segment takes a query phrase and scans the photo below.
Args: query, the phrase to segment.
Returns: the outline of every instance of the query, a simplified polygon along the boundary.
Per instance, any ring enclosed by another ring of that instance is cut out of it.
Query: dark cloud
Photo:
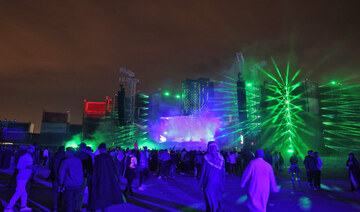
[[[112,96],[118,87],[118,71],[120,67],[125,66],[135,72],[140,81],[139,90],[150,92],[160,87],[179,89],[181,80],[186,78],[209,77],[218,77],[218,73],[232,67],[236,51],[243,51],[247,60],[253,59],[262,60],[272,56],[280,62],[290,60],[295,68],[301,68],[304,76],[317,81],[358,75],[360,66],[359,18],[357,1],[248,1],[202,1],[127,1],[5,1],[0,4],[0,71],[1,77],[0,118],[17,119],[21,121],[33,121],[40,129],[41,110],[56,111],[71,110],[74,122],[81,123],[82,99],[101,101],[108,95]]]

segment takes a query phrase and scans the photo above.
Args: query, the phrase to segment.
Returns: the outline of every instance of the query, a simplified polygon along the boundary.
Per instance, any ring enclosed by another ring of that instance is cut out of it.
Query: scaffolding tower
[[[121,86],[124,88],[125,88],[125,96],[129,101],[128,107],[129,111],[129,120],[127,120],[131,123],[134,123],[135,119],[135,105],[136,89],[136,85],[139,81],[140,80],[135,78],[135,73],[123,67],[121,68],[120,69],[120,75],[119,79],[120,85]]]

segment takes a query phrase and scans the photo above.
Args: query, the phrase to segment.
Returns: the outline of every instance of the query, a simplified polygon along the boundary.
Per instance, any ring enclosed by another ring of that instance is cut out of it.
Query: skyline
[[[327,82],[333,80],[341,80],[359,76],[360,60],[360,17],[357,11],[358,1],[335,2],[321,1],[292,2],[284,1],[257,1],[257,3],[243,3],[236,1],[221,2],[191,1],[172,2],[160,1],[156,4],[141,2],[127,2],[109,1],[105,3],[85,1],[55,3],[57,2],[36,1],[38,2],[0,2],[0,18],[2,26],[0,30],[0,80],[0,120],[7,119],[35,123],[36,132],[40,131],[42,111],[59,112],[71,111],[71,122],[77,124],[81,122],[84,98],[90,101],[103,101],[105,97],[113,95],[119,87],[118,77],[120,67],[126,67],[135,73],[140,82],[137,88],[145,93],[149,93],[161,88],[170,90],[180,88],[182,79],[203,77],[217,78],[236,63],[236,52],[242,51],[246,60],[267,60],[271,57],[284,63],[290,62],[297,69],[302,69],[303,76],[315,82]]]

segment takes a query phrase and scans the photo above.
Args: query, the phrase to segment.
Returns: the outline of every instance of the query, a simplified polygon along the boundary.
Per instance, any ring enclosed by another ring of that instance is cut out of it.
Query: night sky
[[[187,78],[209,77],[215,78],[235,64],[237,51],[243,51],[246,60],[251,57],[260,61],[272,57],[277,61],[290,62],[294,68],[302,69],[303,76],[313,81],[322,82],[335,79],[341,80],[360,75],[360,17],[358,1],[297,1],[293,0],[273,1],[213,1],[209,0],[195,1],[77,1],[1,1],[0,7],[0,119],[35,122],[35,130],[39,132],[41,125],[42,110],[57,112],[71,111],[73,123],[81,123],[83,104],[85,98],[90,101],[103,101],[107,95],[112,97],[119,87],[118,79],[120,67],[126,67],[136,73],[136,77],[140,79],[139,90],[148,94],[160,88],[172,90],[179,89],[181,81]]]

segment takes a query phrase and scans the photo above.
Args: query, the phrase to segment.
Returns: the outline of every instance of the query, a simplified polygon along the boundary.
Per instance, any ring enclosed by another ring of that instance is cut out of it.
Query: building
[[[41,144],[50,145],[57,145],[61,144],[66,141],[69,137],[69,133],[70,121],[71,114],[70,111],[62,112],[51,112],[43,111],[43,113],[40,134],[40,142]]]
[[[12,121],[11,121],[3,120],[5,121],[0,121],[0,138],[2,143],[27,143],[31,142],[31,136],[34,131],[34,124],[30,122],[17,122],[16,120]]]

